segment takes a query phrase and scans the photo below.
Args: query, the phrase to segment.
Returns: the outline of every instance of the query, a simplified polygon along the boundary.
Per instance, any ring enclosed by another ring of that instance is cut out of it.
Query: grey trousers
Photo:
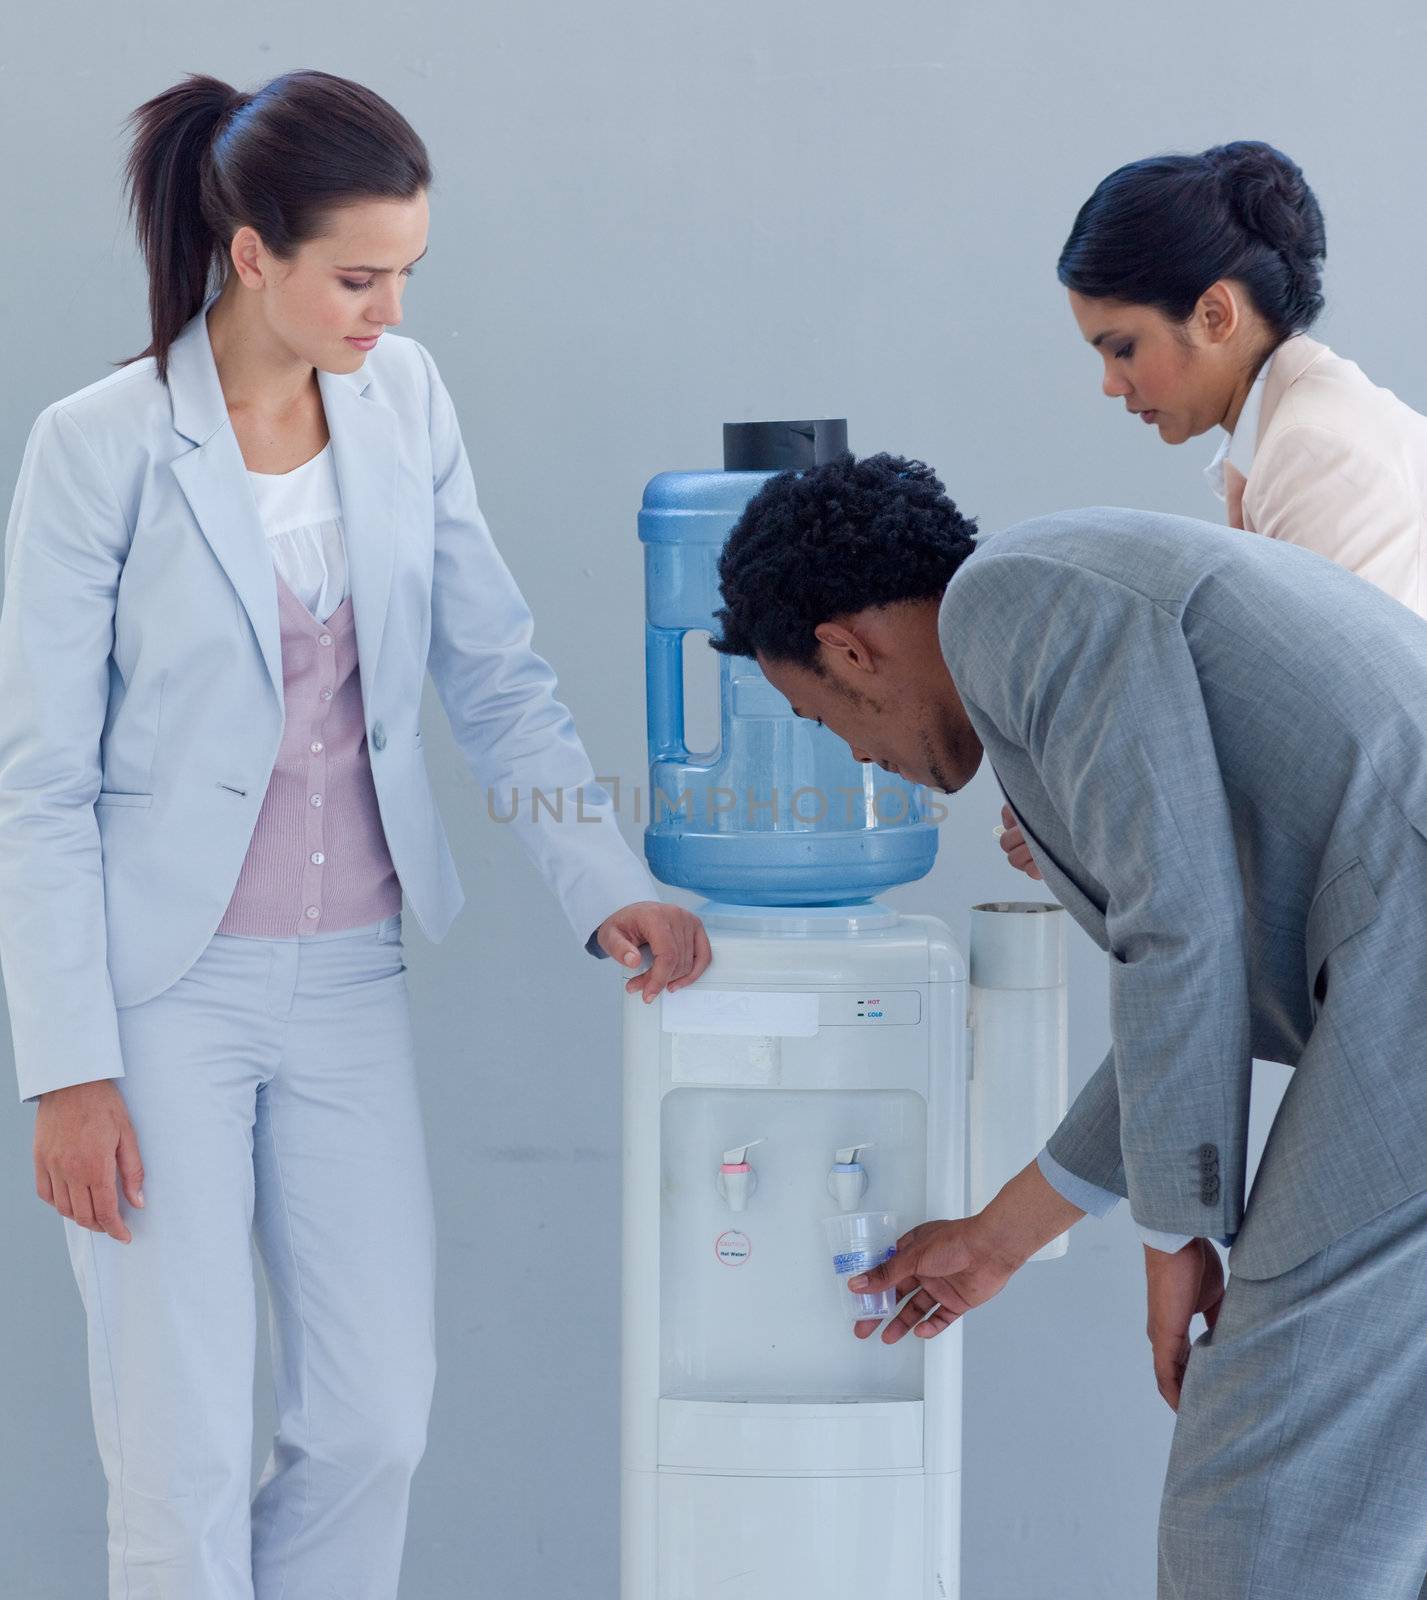
[[[1400,1204],[1273,1280],[1250,1280],[1231,1275],[1217,1328],[1197,1338],[1190,1353],[1162,1502],[1159,1538],[1159,1600],[1427,1600],[1427,1193]]]

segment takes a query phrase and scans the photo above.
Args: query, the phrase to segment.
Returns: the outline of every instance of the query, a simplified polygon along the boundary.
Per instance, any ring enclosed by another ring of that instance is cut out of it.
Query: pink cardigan
[[[237,885],[217,932],[262,937],[281,937],[356,927],[388,917],[401,909],[401,890],[387,847],[370,768],[351,598],[345,599],[324,624],[308,610],[277,573],[286,716],[280,748]]]

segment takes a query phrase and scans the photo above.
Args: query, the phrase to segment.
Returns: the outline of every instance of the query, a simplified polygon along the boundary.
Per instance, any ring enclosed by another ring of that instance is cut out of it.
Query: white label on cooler
[[[671,1036],[671,1080],[677,1084],[771,1086],[780,1078],[780,1040],[761,1036],[744,1036],[734,1043],[730,1035],[683,1033]]]
[[[662,996],[661,1023],[663,1032],[755,1036],[812,1037],[818,1032],[818,997],[817,993],[789,992],[730,991],[695,987]]]

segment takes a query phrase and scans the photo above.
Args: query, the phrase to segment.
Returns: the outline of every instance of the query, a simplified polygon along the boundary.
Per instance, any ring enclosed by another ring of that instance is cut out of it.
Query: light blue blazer
[[[0,615],[0,949],[22,1100],[67,1084],[122,1075],[115,1010],[157,996],[186,972],[215,932],[233,892],[278,750],[285,713],[275,572],[218,379],[203,308],[173,344],[166,388],[147,357],[46,408],[28,438],[7,529],[4,603]],[[340,487],[372,773],[390,852],[409,907],[430,940],[442,939],[464,899],[425,766],[417,714],[429,669],[464,757],[502,819],[518,798],[514,826],[583,942],[620,906],[657,896],[644,866],[625,844],[546,663],[531,648],[532,617],[487,531],[452,401],[426,349],[388,332],[354,374],[317,373]],[[560,821],[531,792],[564,797]]]

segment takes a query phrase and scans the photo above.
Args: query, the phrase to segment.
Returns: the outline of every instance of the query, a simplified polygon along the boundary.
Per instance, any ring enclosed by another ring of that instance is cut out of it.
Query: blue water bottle
[[[724,542],[754,493],[776,472],[807,469],[846,450],[846,423],[840,420],[725,424],[723,471],[660,473],[646,486],[638,529],[645,550],[647,707],[651,778],[645,850],[652,872],[663,882],[727,902],[755,905],[826,905],[864,902],[889,887],[925,876],[934,862],[938,838],[923,788],[853,759],[846,743],[818,724],[800,719],[750,658],[720,655],[720,743],[706,752],[686,748],[683,655],[685,634],[712,630],[720,601],[717,566]]]

